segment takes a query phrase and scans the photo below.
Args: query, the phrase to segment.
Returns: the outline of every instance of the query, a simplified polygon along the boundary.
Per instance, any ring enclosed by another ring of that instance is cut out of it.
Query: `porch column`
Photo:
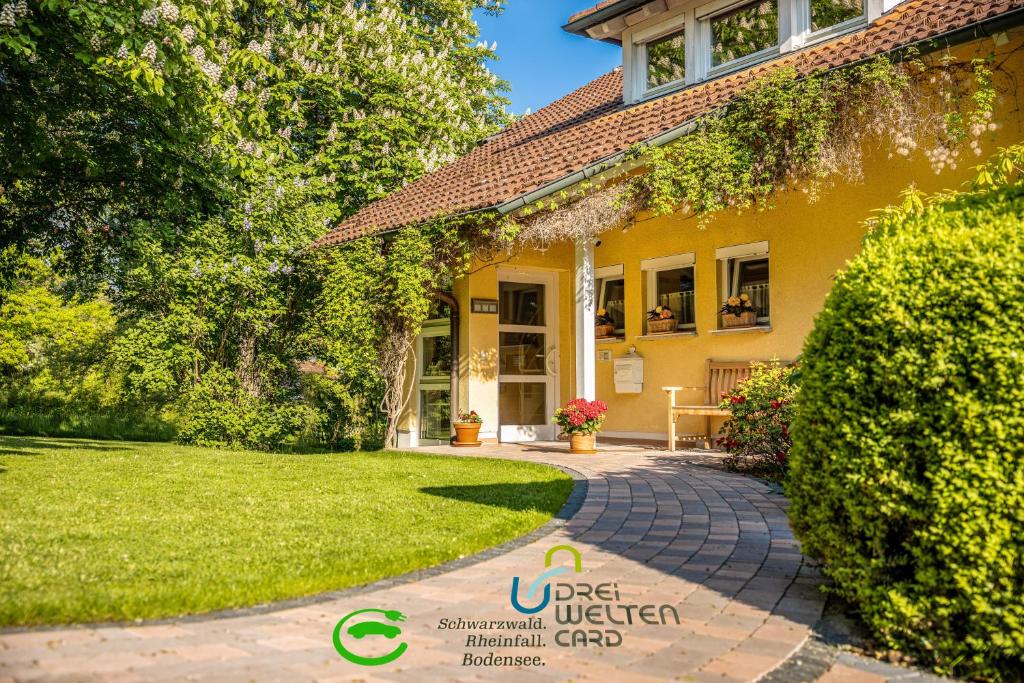
[[[576,240],[575,249],[575,305],[576,395],[593,401],[596,397],[596,375],[595,318],[596,312],[595,285],[594,246],[591,239]]]

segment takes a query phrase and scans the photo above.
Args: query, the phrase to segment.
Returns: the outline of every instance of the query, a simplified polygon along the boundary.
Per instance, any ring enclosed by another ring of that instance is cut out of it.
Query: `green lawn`
[[[561,508],[572,488],[571,479],[557,470],[527,463],[395,453],[291,455],[220,451],[172,445],[35,438],[0,437],[0,626],[162,617],[249,605],[357,585],[467,555],[524,534],[545,523]]]

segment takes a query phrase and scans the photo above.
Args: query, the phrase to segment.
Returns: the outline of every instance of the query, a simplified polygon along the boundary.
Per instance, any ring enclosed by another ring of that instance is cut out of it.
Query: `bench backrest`
[[[706,388],[705,405],[718,405],[721,401],[721,394],[731,392],[741,381],[750,377],[752,361],[716,361],[710,359],[706,361],[705,386]]]
[[[765,364],[770,361],[716,361],[709,359],[706,362],[705,384],[706,390],[705,405],[718,405],[721,401],[721,394],[731,392],[742,381],[749,378],[752,373],[752,365],[759,363]],[[791,366],[795,362],[782,360],[780,365]]]

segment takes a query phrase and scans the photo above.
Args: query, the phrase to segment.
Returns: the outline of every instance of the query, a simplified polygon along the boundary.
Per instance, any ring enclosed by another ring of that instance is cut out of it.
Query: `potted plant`
[[[601,401],[589,401],[583,398],[577,398],[568,402],[565,407],[556,410],[552,421],[559,425],[564,433],[570,436],[570,452],[576,454],[591,454],[596,453],[595,442],[596,434],[601,428],[607,412],[607,405]]]
[[[757,309],[751,304],[749,294],[742,293],[737,296],[730,296],[720,311],[722,318],[722,326],[725,328],[748,327],[757,325]]]
[[[479,438],[479,433],[483,420],[475,410],[461,412],[457,415],[457,419],[453,424],[456,434],[452,445],[458,447],[476,447],[481,445]]]
[[[595,328],[595,334],[596,338],[609,338],[615,336],[615,323],[604,308],[600,308],[596,311]]]
[[[647,312],[647,334],[660,334],[674,331],[676,327],[676,321],[673,313],[669,307],[658,306],[654,309]]]

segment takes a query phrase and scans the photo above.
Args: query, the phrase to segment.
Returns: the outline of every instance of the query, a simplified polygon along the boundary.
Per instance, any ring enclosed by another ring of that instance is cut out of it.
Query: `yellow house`
[[[681,213],[655,217],[641,211],[623,228],[573,243],[557,243],[544,250],[526,249],[475,264],[423,329],[409,382],[412,398],[402,421],[400,445],[409,447],[449,440],[452,409],[475,409],[483,418],[482,439],[514,442],[554,439],[553,409],[576,396],[602,399],[610,406],[603,437],[664,442],[668,434],[666,385],[698,387],[704,384],[706,362],[797,358],[836,273],[858,250],[870,211],[898,201],[900,191],[912,184],[927,192],[956,186],[971,174],[968,161],[937,175],[926,159],[867,151],[862,181],[837,183],[813,203],[800,191],[779,194],[772,210],[722,214],[704,229]],[[623,66],[512,125],[470,153],[358,213],[328,235],[324,243],[339,243],[438,217],[486,210],[509,214],[623,165],[625,152],[636,144],[664,145],[686,134],[695,118],[723,105],[768,71],[786,64],[802,74],[841,67],[912,46],[924,52],[947,50],[963,59],[998,52],[1006,70],[1019,75],[1023,0],[641,0],[607,0],[570,18],[566,31],[622,45]],[[1020,104],[1005,97],[995,118],[1003,125],[986,143],[985,153],[1020,139]],[[733,326],[719,312],[724,300],[744,293],[757,311],[745,326]],[[755,19],[768,29],[730,45],[728,25]],[[646,312],[661,304],[675,313],[667,331],[649,329]],[[703,418],[680,418],[681,432],[702,432]],[[683,401],[703,404],[703,393],[695,389]],[[601,308],[612,324],[599,328],[594,323]]]

